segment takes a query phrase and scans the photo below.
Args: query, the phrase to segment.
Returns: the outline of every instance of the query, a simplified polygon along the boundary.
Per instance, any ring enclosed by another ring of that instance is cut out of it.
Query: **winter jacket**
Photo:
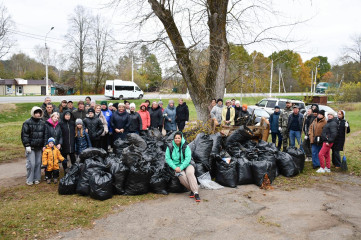
[[[240,107],[235,106],[234,109],[235,109],[235,113],[236,121],[239,117],[240,113],[242,109],[241,105]]]
[[[166,109],[165,109],[163,113],[164,119],[164,129],[170,131],[177,131],[177,128],[176,121],[178,121],[178,113],[178,106],[177,108],[173,107],[175,106],[171,107],[168,105]],[[186,109],[188,113],[188,108],[186,105],[187,109]],[[188,121],[186,120],[179,120],[182,121]],[[170,120],[172,121],[169,121]]]
[[[139,110],[138,112],[142,120],[142,130],[145,130],[150,127],[150,115],[148,111],[146,109],[145,111]],[[146,104],[144,103],[142,103],[141,106],[146,106]]]
[[[234,125],[235,123],[235,109],[231,106],[229,107],[230,111],[230,117],[229,121],[231,121],[230,125]],[[225,106],[222,110],[222,124],[225,124],[227,112],[228,107]]]
[[[288,123],[287,124],[287,131],[293,130],[292,129],[292,125],[294,124],[293,121],[298,121],[299,131],[302,131],[303,121],[303,115],[299,113],[298,112],[297,116],[293,113],[289,115]],[[296,122],[295,124],[297,124]]]
[[[142,121],[141,117],[138,112],[131,112],[129,115],[129,122],[130,120],[129,127],[129,132],[134,132],[142,130]]]
[[[177,106],[176,109],[176,122],[180,122],[189,121],[189,110],[187,105],[186,102],[181,103],[183,104]]]
[[[49,138],[52,137],[55,139],[55,145],[61,144],[59,145],[62,145],[63,144],[62,131],[58,121],[57,123],[53,123],[51,119],[48,119],[45,123],[45,136],[43,146],[45,147],[47,144]]]
[[[108,125],[107,124],[108,128],[108,132],[111,133],[113,132],[113,130],[110,123],[111,117],[113,113],[113,112],[107,108],[108,109],[103,110],[103,108],[101,111],[106,120]]]
[[[104,129],[102,134],[101,135],[101,136],[105,136],[105,134],[107,134],[109,132],[108,127],[108,123],[102,112],[98,113],[100,114],[95,114],[95,117],[100,119],[103,125],[103,129]]]
[[[309,135],[310,143],[312,144],[316,144],[315,139],[317,136],[321,137],[323,129],[326,124],[326,120],[324,116],[320,121],[318,118],[315,118],[310,127],[309,128]]]
[[[43,151],[42,158],[42,165],[43,165],[47,166],[46,171],[50,171],[59,170],[59,161],[64,161],[64,157],[61,154],[59,150],[54,146],[52,147],[48,147],[50,146],[46,145],[46,149]]]
[[[280,116],[280,112],[275,112],[271,114],[269,120],[270,125],[270,129],[272,133],[278,133],[279,131],[279,121],[278,121]]]
[[[243,111],[242,108],[241,109],[238,113],[238,116],[236,112],[235,116],[235,122],[237,126],[246,124],[248,120],[249,116],[250,118],[250,113],[246,110],[247,111]],[[236,107],[235,110],[236,111]]]
[[[170,151],[169,146],[167,147],[165,155],[166,161],[169,166],[173,169],[175,170],[175,168],[180,167],[181,171],[182,170],[186,169],[189,165],[191,160],[191,150],[189,146],[187,146],[183,156],[182,147],[185,143],[186,142],[184,138],[182,136],[181,145],[179,148],[175,143],[173,139],[172,144],[173,148],[172,155],[170,155]]]
[[[289,108],[286,107],[280,114],[279,121],[279,127],[283,128],[282,129],[282,132],[286,132],[288,129],[288,123],[289,117],[293,112],[291,107]],[[302,129],[302,124],[301,127]]]
[[[117,111],[112,115],[111,120],[111,125],[114,131],[114,141],[118,139],[119,138],[124,138],[125,134],[126,135],[129,128],[130,123],[129,114],[125,111],[121,113],[118,112],[120,111]],[[122,133],[117,133],[116,134],[115,129],[124,129],[124,132]]]
[[[80,111],[79,109],[74,109],[72,113],[73,113],[75,119],[78,119],[79,118],[83,120],[86,118],[86,114],[85,110]]]
[[[62,132],[63,143],[61,146],[62,153],[74,153],[75,151],[75,122],[72,113],[69,111],[67,110],[63,113],[62,118],[60,123],[60,127]],[[71,115],[71,116],[70,120],[65,120],[64,116],[68,111]]]
[[[46,121],[50,118],[50,116],[54,111],[51,113],[50,114],[46,111],[45,111],[42,118],[45,122]]]
[[[322,138],[323,142],[332,143],[334,142],[337,136],[338,132],[338,128],[337,119],[333,118],[328,120],[326,125],[324,127],[322,131]]]
[[[88,128],[88,134],[91,140],[100,140],[100,136],[101,136],[104,130],[104,126],[102,121],[98,117],[94,116],[93,118],[88,117],[84,119],[84,126],[87,130]]]
[[[40,107],[33,107],[31,111],[31,118],[28,119],[23,123],[21,133],[21,139],[24,147],[29,147],[29,146],[33,149],[37,150],[42,149],[44,145],[45,131],[45,123],[41,118],[43,114],[43,112]],[[33,113],[37,110],[41,110],[41,114],[40,118],[35,118]]]
[[[345,128],[345,126],[346,120],[342,119],[338,119],[337,121],[338,127],[338,133],[336,138],[332,147],[333,150],[339,151],[343,151],[343,148],[345,143],[346,131],[348,132],[346,133],[350,133],[350,126],[347,127],[347,131]]]
[[[158,128],[159,126],[163,126],[163,116],[162,109],[158,106],[156,109],[150,108],[149,112],[150,116],[150,127],[154,128]]]
[[[79,154],[84,150],[88,148],[92,147],[90,139],[88,133],[83,128],[83,136],[80,135],[80,130],[77,129],[76,131],[78,131],[77,137],[75,137],[75,150],[76,154]]]
[[[303,121],[303,132],[306,133],[304,134],[308,136],[309,132],[309,129],[311,125],[315,118],[316,117],[312,115],[314,114],[312,114],[308,116],[304,116]]]
[[[215,118],[217,120],[218,124],[221,124],[222,120],[222,115],[223,105],[219,106],[218,104],[216,105],[212,108],[211,114],[211,118]]]
[[[46,108],[47,104],[45,103],[44,102],[41,106],[42,111],[45,113],[46,112]],[[58,112],[59,111],[57,107],[53,104],[52,103],[53,109],[54,112]]]

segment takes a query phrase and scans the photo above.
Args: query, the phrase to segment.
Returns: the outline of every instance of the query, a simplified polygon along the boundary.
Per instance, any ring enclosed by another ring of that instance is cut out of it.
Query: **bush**
[[[361,82],[356,83],[352,82],[350,83],[343,83],[341,87],[338,91],[335,92],[335,101],[340,102],[360,102],[361,100]]]
[[[187,142],[189,143],[193,141],[197,136],[200,133],[210,134],[214,134],[210,121],[208,121],[205,125],[202,121],[198,120],[196,122],[192,123],[188,123],[183,131],[183,135]]]

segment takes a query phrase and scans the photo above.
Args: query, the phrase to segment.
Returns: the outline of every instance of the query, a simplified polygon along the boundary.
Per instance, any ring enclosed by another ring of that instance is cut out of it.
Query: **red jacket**
[[[148,111],[146,110],[145,111],[139,110],[138,112],[142,120],[142,130],[146,130],[150,125],[150,115]],[[147,107],[145,103],[142,103],[140,107],[145,106],[146,108],[147,109]]]

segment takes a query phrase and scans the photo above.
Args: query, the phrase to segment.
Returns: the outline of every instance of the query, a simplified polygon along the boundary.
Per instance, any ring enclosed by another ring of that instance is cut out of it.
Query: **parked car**
[[[261,122],[261,117],[265,117],[268,120],[270,118],[270,114],[264,109],[260,108],[256,106],[248,106],[247,110],[250,114],[252,116],[253,112],[256,118],[255,121],[256,124]]]
[[[315,92],[318,93],[325,93],[326,91],[327,90],[332,87],[336,87],[336,89],[339,85],[336,83],[329,83],[325,82],[321,82],[317,84],[316,87]]]
[[[335,117],[337,114],[337,112],[335,110],[328,106],[324,105],[318,105],[319,110],[324,110],[326,112],[326,116],[327,118],[327,113],[331,112]],[[307,110],[313,105],[307,105],[306,107],[306,111]]]
[[[278,105],[282,111],[283,108],[284,109],[288,100],[294,105],[296,105],[300,108],[300,112],[303,113],[307,110],[305,108],[305,104],[303,101],[286,99],[274,98],[264,98],[266,99],[262,99],[260,102],[256,103],[256,105],[257,107],[265,110],[270,114],[272,114],[274,111],[274,107]]]

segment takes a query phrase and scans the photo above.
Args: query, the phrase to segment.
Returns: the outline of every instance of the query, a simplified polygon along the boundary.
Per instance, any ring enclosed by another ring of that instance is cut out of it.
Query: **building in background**
[[[16,79],[0,79],[0,95],[11,96],[18,96],[39,95],[46,95],[46,80],[27,80],[19,78],[14,78]],[[49,82],[48,82],[51,94],[54,95],[55,91],[54,83],[49,79]]]

